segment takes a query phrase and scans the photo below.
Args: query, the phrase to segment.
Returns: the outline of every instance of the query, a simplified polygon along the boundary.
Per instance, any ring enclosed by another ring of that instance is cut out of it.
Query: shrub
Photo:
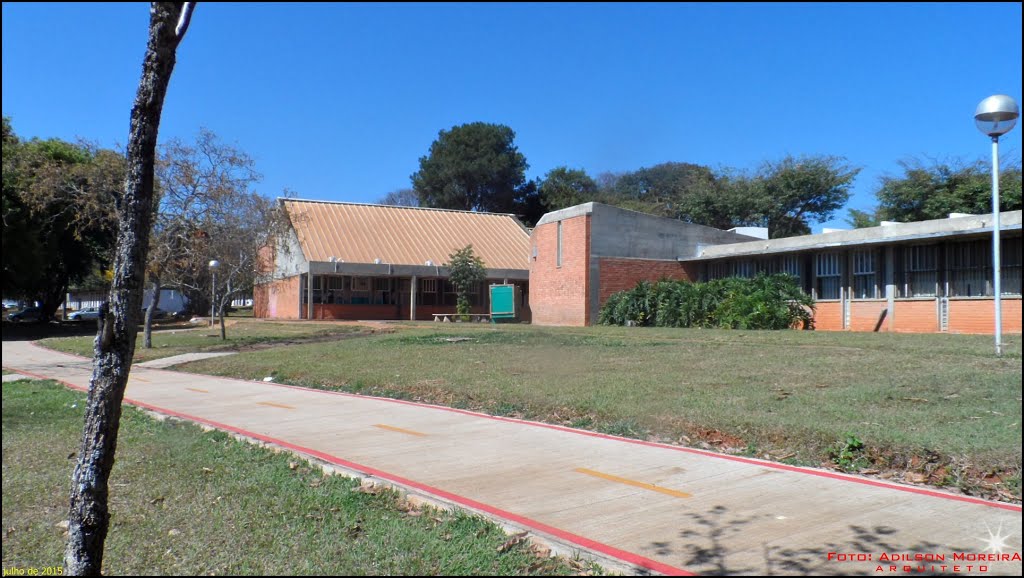
[[[811,328],[813,324],[814,301],[801,290],[796,279],[786,274],[769,275],[759,274],[752,279],[732,278],[719,279],[706,283],[692,283],[685,281],[662,280],[656,283],[641,281],[632,289],[611,295],[599,313],[599,323],[606,325],[625,325],[630,323],[641,326],[682,327],[713,327],[743,329],[782,329],[797,327]]]

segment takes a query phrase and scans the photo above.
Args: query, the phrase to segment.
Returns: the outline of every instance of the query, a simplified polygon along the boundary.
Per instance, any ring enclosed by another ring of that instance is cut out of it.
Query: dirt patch
[[[219,348],[212,348],[208,351],[215,352],[227,351],[240,352],[256,351],[282,347],[314,343],[321,343],[368,337],[377,334],[392,332],[378,329],[371,329],[366,331],[355,332],[333,333],[308,337],[300,337],[246,344],[230,345]]]

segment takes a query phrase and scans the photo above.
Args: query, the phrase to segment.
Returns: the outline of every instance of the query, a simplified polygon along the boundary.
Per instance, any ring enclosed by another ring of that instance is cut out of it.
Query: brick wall
[[[949,302],[949,317],[948,332],[953,333],[967,333],[994,334],[994,299],[959,299],[951,298]],[[1003,298],[1001,302],[1002,312],[1003,333],[1022,333],[1022,302],[1020,298]]]
[[[937,316],[937,305],[934,299],[917,301],[910,300],[906,301],[896,300],[895,305],[895,316],[892,330],[896,332],[911,333],[932,333],[940,331]]]
[[[817,302],[814,320],[816,330],[831,331],[839,331],[843,329],[841,303],[837,301],[831,301],[827,302]]]
[[[548,223],[534,229],[531,238],[530,277],[530,293],[529,298],[532,322],[539,325],[560,325],[581,326],[589,322],[587,309],[589,278],[590,215],[582,215],[561,221],[562,225],[562,262],[560,268],[556,262],[558,222]]]
[[[298,319],[300,315],[300,299],[299,276],[291,277],[256,286],[254,290],[254,316],[260,318]]]
[[[608,298],[615,293],[634,288],[639,281],[645,280],[653,282],[666,279],[697,281],[699,277],[698,265],[694,263],[684,264],[677,261],[668,261],[615,258],[598,258],[599,276],[598,290],[599,300],[599,308],[604,305]]]
[[[856,300],[850,302],[850,330],[855,331],[865,331],[869,332],[874,331],[875,326],[882,311],[887,308],[888,304],[886,300],[878,300],[862,301]],[[883,322],[879,330],[882,331],[890,331],[890,318],[887,313],[886,319]]]

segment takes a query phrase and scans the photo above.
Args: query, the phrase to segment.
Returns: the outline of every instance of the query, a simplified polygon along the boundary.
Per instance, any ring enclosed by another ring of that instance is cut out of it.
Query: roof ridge
[[[388,205],[376,203],[360,203],[356,202],[307,199],[284,197],[278,197],[278,202],[293,202],[359,206],[402,209],[426,211],[447,212],[463,214],[503,216],[510,216],[518,218],[518,215],[511,213],[504,213],[480,211],[470,211],[428,207],[417,207],[397,205]]]

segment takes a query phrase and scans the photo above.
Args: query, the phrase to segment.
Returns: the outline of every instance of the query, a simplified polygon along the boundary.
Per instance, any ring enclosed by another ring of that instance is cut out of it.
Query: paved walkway
[[[263,383],[185,374],[165,370],[134,368],[126,395],[129,403],[269,441],[507,521],[564,544],[576,545],[633,566],[635,570],[667,573],[900,575],[924,570],[931,573],[960,573],[1021,575],[1021,506],[985,501],[926,489],[684,448],[654,444],[451,409]],[[25,342],[3,342],[3,367],[25,373],[53,378],[82,389],[89,382],[91,361],[47,350]],[[990,550],[992,535],[1000,536],[1011,561],[1003,561]]]
[[[205,359],[234,355],[236,352],[213,352],[211,353],[191,353],[161,358],[136,364],[132,367],[156,368],[161,369],[184,363]]]

